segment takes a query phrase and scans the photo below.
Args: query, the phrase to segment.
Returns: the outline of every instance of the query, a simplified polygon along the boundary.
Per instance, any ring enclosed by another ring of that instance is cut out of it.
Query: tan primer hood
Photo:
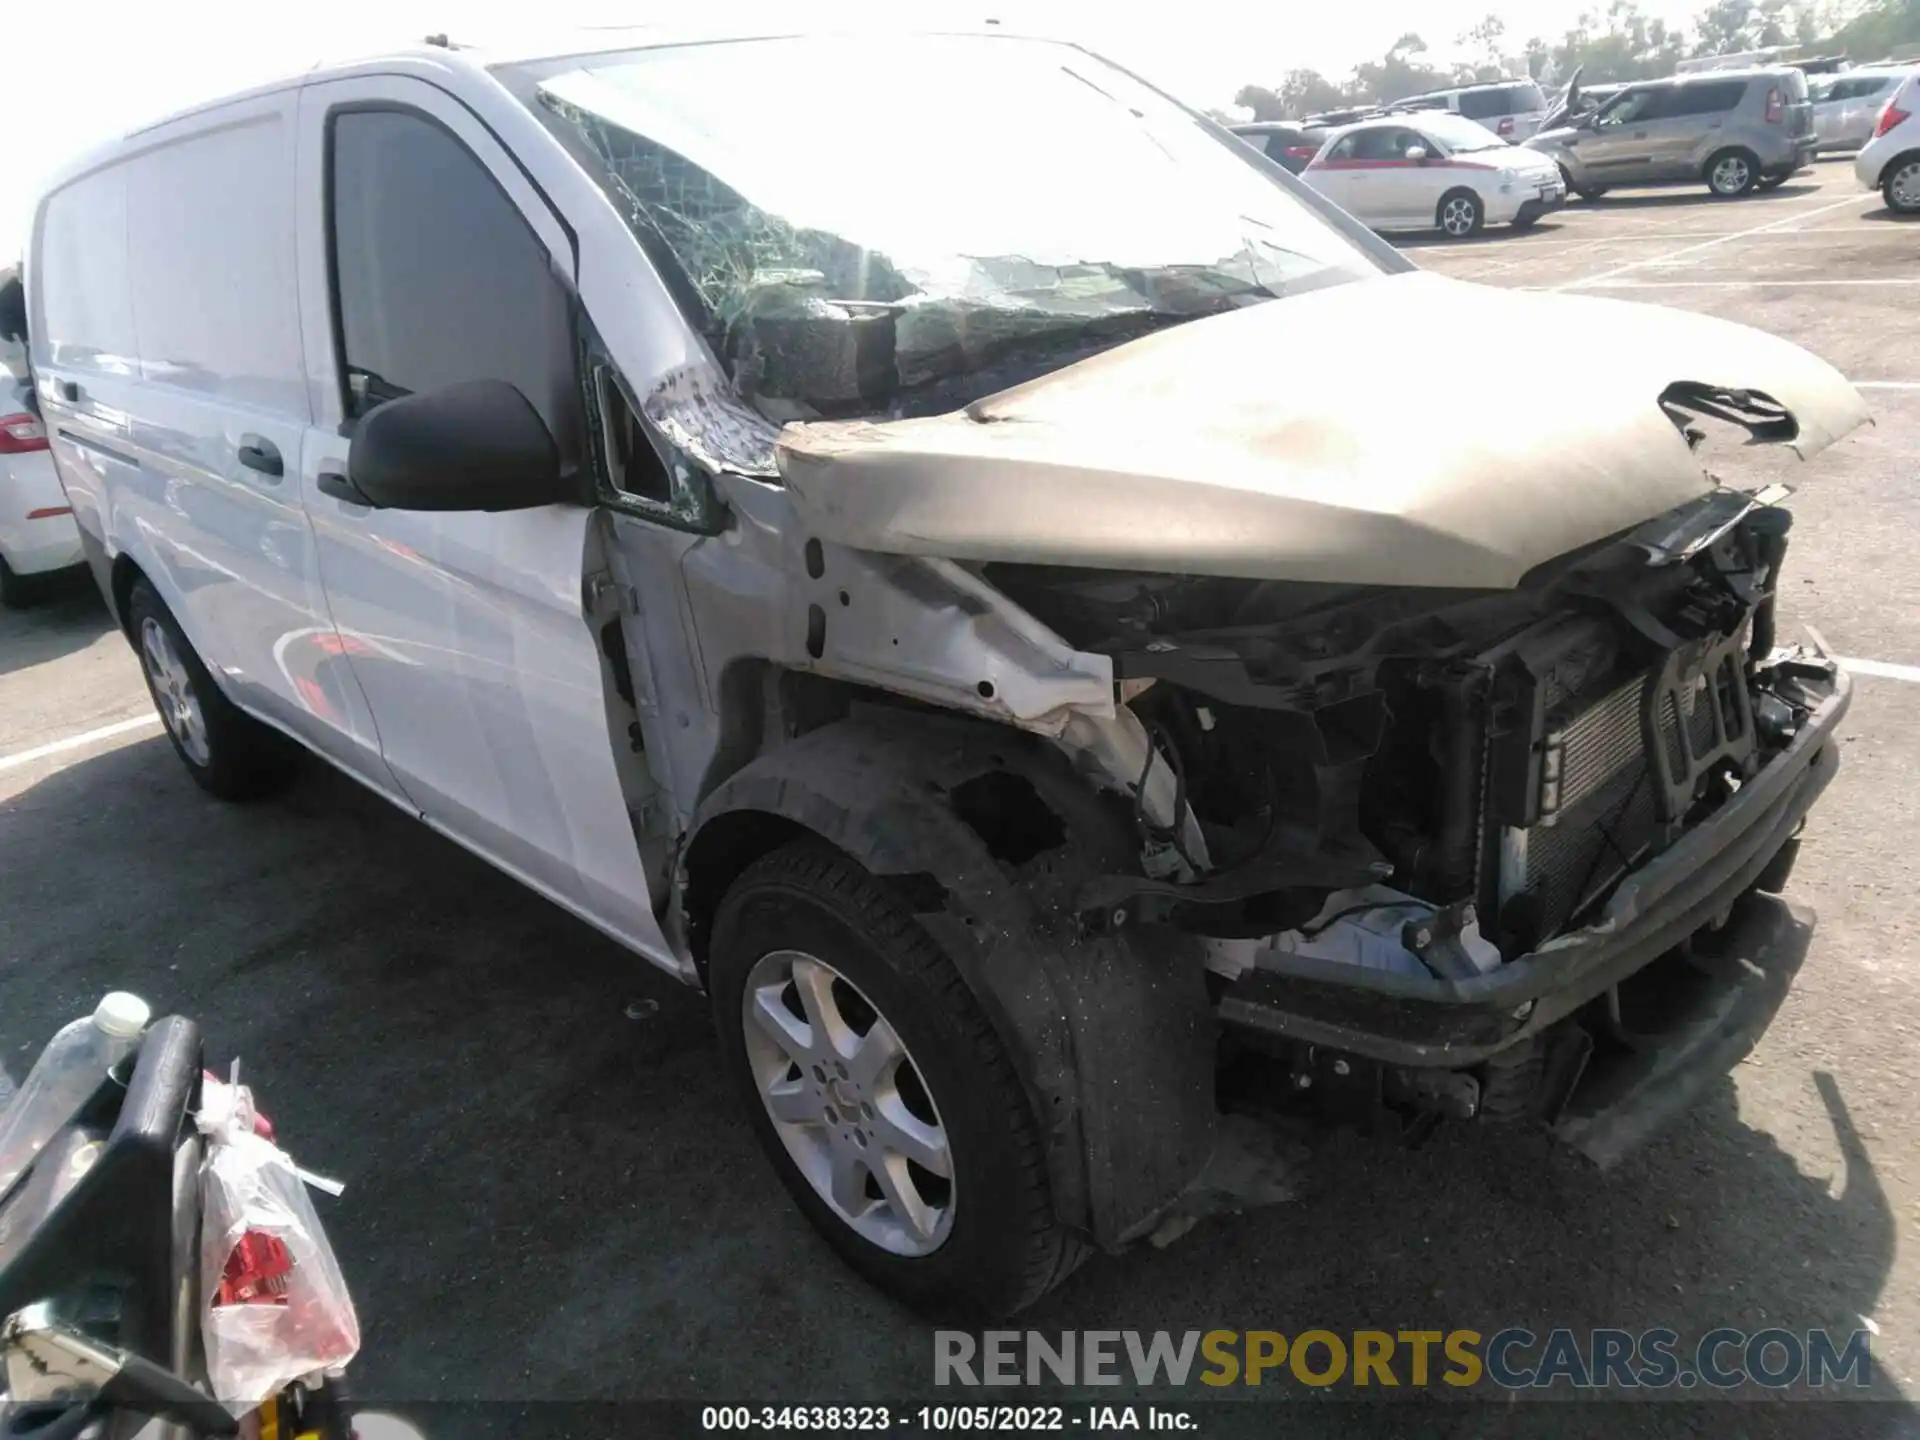
[[[1510,588],[1535,566],[1681,505],[1714,487],[1658,398],[1675,381],[1764,392],[1798,421],[1793,449],[1809,457],[1871,418],[1858,393],[1827,363],[1774,335],[1692,312],[1594,297],[1509,291],[1415,273],[1332,287],[1169,328],[939,417],[891,422],[821,422],[787,427],[776,460],[802,514],[821,537],[869,550],[943,557],[1265,578],[1442,587]]]

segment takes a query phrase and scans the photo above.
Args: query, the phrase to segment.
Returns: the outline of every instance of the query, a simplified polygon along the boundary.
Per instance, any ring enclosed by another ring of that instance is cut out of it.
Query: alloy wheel
[[[204,716],[193,690],[192,679],[163,626],[149,615],[141,626],[141,655],[160,715],[176,742],[192,762],[203,767],[211,763],[211,750]]]
[[[1904,212],[1920,211],[1920,160],[1914,160],[1907,163],[1889,179],[1887,189],[1893,207]]]
[[[742,1002],[745,1048],[757,1093],[791,1159],[822,1200],[855,1232],[886,1251],[910,1257],[930,1254],[943,1244],[951,1231],[956,1193],[953,1158],[944,1126],[914,1058],[892,1025],[856,987],[828,963],[801,951],[780,950],[761,956],[748,975]]]
[[[1443,206],[1441,217],[1442,227],[1450,236],[1463,237],[1472,233],[1476,216],[1474,203],[1464,197],[1455,197]]]
[[[1741,156],[1727,155],[1714,165],[1710,183],[1716,192],[1726,195],[1740,194],[1748,185],[1751,172],[1747,162]]]

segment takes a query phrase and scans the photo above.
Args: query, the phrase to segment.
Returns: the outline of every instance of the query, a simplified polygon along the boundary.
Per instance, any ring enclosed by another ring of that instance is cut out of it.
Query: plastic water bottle
[[[103,997],[93,1014],[66,1025],[50,1040],[0,1120],[0,1196],[4,1196],[46,1143],[73,1120],[76,1113],[97,1090],[109,1070],[137,1048],[151,1011],[142,999],[127,992],[112,992]]]

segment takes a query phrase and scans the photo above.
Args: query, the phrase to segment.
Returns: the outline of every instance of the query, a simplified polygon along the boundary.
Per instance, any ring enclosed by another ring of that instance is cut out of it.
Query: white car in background
[[[1375,230],[1439,229],[1455,239],[1473,236],[1487,224],[1507,224],[1523,230],[1566,201],[1565,180],[1557,165],[1543,154],[1506,143],[1474,121],[1443,113],[1389,116],[1363,121],[1333,133],[1299,178]]]
[[[1873,135],[1855,158],[1855,175],[1866,188],[1882,190],[1888,209],[1900,215],[1920,215],[1920,71],[1912,71],[1880,112]]]
[[[35,402],[24,359],[14,364],[0,357],[0,605],[16,606],[31,597],[29,578],[79,565],[83,559],[79,533],[50,453],[44,423]]]

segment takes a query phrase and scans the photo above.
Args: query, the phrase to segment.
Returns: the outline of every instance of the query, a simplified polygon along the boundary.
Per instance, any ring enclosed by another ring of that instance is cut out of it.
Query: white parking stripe
[[[1812,209],[1798,211],[1768,223],[1698,242],[1673,251],[1616,267],[1593,276],[1566,282],[1549,288],[1555,290],[1567,290],[1588,287],[1650,266],[1659,265],[1748,236],[1766,233],[1791,226],[1843,207],[1861,205],[1865,196],[1851,195],[1846,198]]]
[[[101,741],[138,730],[159,726],[162,722],[157,714],[149,713],[54,741],[23,751],[0,757],[0,772],[20,767],[56,755],[89,746]]]
[[[1908,665],[1847,657],[1835,657],[1837,663],[1850,673],[1915,683],[1920,683],[1920,666]]]
[[[1895,390],[1901,391],[1920,390],[1920,382],[1886,381],[1870,381],[1854,380],[1850,382],[1856,389]]]
[[[1716,280],[1637,281],[1633,280],[1583,282],[1582,289],[1630,290],[1704,288],[1742,289],[1753,288],[1857,287],[1910,286],[1920,285],[1920,277],[1908,278]]]

